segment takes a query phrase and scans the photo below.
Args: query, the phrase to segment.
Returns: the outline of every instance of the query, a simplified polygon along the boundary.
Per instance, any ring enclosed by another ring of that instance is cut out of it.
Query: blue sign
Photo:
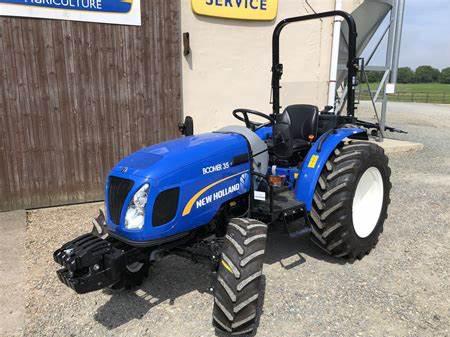
[[[86,11],[102,12],[117,13],[128,13],[131,9],[133,0],[0,0],[0,3],[12,4],[45,8]]]

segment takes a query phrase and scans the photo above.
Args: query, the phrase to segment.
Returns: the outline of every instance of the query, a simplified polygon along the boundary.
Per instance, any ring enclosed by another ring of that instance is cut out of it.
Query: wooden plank
[[[142,1],[142,26],[138,27],[39,19],[0,17],[0,156],[0,210],[6,210],[68,204],[102,199],[105,179],[112,166],[124,156],[142,147],[178,136],[177,125],[181,118],[180,13],[179,0]]]

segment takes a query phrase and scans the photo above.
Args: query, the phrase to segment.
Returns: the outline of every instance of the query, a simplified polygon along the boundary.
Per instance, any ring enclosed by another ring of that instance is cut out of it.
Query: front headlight
[[[125,228],[132,230],[139,230],[143,228],[145,220],[145,207],[148,200],[148,196],[149,184],[145,184],[136,192],[128,207],[125,219]]]

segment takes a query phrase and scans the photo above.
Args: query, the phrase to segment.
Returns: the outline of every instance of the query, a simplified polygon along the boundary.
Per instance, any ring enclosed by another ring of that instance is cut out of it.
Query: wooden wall
[[[42,207],[103,199],[103,185],[108,172],[119,159],[144,146],[175,137],[178,133],[177,125],[181,118],[180,31],[180,0],[143,0],[142,5],[142,27],[136,27],[55,20],[0,17],[0,210]]]

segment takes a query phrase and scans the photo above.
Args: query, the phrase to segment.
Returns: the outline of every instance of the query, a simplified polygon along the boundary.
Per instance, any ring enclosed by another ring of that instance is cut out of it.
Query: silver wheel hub
[[[127,270],[132,273],[136,273],[140,271],[144,265],[144,264],[139,262],[135,262],[131,264],[126,266]]]

